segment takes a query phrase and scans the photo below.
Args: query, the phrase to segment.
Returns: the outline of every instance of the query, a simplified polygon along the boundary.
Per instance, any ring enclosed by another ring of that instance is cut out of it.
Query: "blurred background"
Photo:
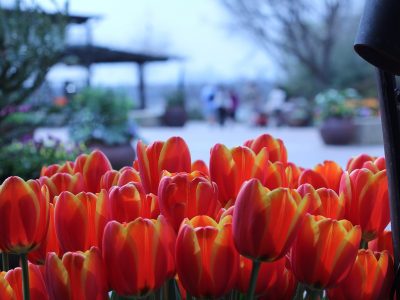
[[[117,0],[111,1],[77,0],[64,1],[50,0],[0,0],[0,179],[12,175],[33,178],[38,176],[42,165],[72,159],[78,154],[98,147],[108,155],[115,169],[133,162],[135,144],[140,138],[145,141],[164,140],[172,135],[182,135],[187,141],[194,159],[208,159],[210,147],[218,141],[232,147],[266,132],[284,140],[289,150],[289,159],[308,168],[325,159],[336,160],[343,165],[349,157],[365,151],[374,156],[383,154],[381,129],[373,68],[359,59],[353,51],[353,41],[363,6],[361,0],[151,0]]]

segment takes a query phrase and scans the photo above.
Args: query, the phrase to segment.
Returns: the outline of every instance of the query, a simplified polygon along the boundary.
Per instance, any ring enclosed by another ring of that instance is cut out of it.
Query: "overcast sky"
[[[150,49],[156,52],[173,54],[185,57],[184,67],[187,81],[224,81],[245,78],[249,79],[260,78],[274,78],[275,74],[272,64],[264,53],[260,51],[252,42],[240,33],[228,29],[231,20],[217,0],[70,0],[70,10],[71,14],[99,15],[102,19],[94,21],[92,25],[95,43],[110,47],[135,50]],[[95,83],[102,83],[111,85],[136,83],[136,70],[134,66],[129,65],[99,66],[94,68],[93,79]],[[147,68],[146,76],[149,82],[157,83],[176,82],[181,68],[178,62],[163,64],[153,64]],[[51,78],[61,80],[69,76],[82,76],[82,72],[76,69],[58,68],[51,73]],[[75,38],[83,35],[83,30],[76,28],[72,30]]]

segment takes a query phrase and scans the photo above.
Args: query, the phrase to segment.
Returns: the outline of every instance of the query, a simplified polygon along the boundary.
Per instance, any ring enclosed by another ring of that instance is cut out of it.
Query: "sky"
[[[70,14],[98,15],[102,18],[92,21],[94,43],[119,49],[138,50],[149,49],[154,52],[176,55],[183,57],[184,61],[167,63],[157,63],[146,66],[146,78],[149,83],[176,83],[183,71],[187,82],[220,82],[244,79],[271,79],[275,77],[274,64],[269,60],[267,55],[256,46],[245,34],[232,30],[232,20],[217,0],[70,0]],[[93,83],[98,84],[118,85],[123,84],[137,84],[137,71],[134,64],[117,64],[115,65],[98,65],[93,68]],[[62,81],[69,77],[81,77],[86,74],[79,68],[66,68],[58,67],[51,71],[50,78],[57,81]],[[83,28],[76,27],[70,29],[72,40],[77,40],[85,34]],[[41,0],[44,5],[48,4],[49,0]]]

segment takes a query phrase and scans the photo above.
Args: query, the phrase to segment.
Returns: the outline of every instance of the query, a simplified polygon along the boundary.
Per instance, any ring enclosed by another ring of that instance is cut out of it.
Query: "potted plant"
[[[135,153],[132,147],[131,142],[135,135],[135,128],[128,118],[128,113],[132,106],[130,99],[121,93],[110,90],[98,88],[86,88],[76,95],[68,105],[69,121],[69,128],[72,139],[76,142],[83,142],[91,149],[97,148],[104,152],[109,159],[113,167],[117,169],[125,165],[132,164],[135,157]]]
[[[171,126],[178,127],[182,126],[186,123],[187,119],[187,113],[185,107],[185,95],[183,91],[176,91],[169,94],[166,99],[166,108],[163,117],[163,124],[167,126]]]
[[[353,118],[354,114],[354,107],[349,103],[348,99],[356,99],[359,97],[357,92],[353,89],[338,90],[332,89],[327,90],[327,91],[320,93],[314,98],[317,106],[317,114],[321,122],[320,131],[323,140],[326,144],[343,145],[351,143],[354,141],[356,130]]]

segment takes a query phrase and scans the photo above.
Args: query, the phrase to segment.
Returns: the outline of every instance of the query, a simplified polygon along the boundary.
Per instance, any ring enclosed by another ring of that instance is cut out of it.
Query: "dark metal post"
[[[146,99],[145,88],[144,69],[144,63],[139,63],[138,66],[138,94],[140,102],[140,109],[145,109],[146,107]]]

